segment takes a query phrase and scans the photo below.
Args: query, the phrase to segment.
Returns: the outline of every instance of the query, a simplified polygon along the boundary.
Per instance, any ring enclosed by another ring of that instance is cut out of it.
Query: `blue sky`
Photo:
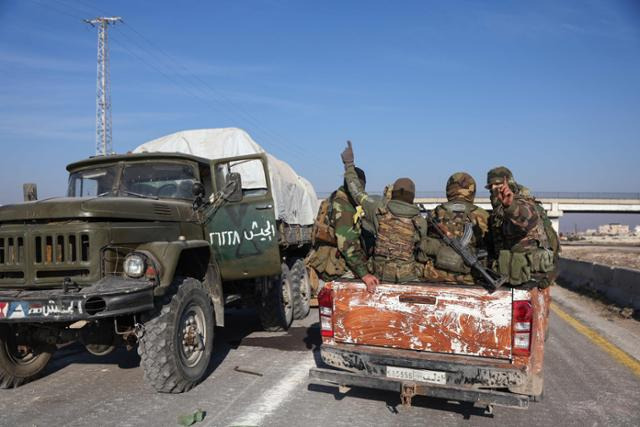
[[[22,182],[37,182],[41,198],[65,193],[67,163],[92,155],[95,150],[96,31],[80,20],[100,15],[121,15],[126,22],[110,29],[114,149],[124,153],[147,140],[183,129],[235,126],[245,128],[260,144],[310,179],[319,192],[330,191],[342,181],[339,154],[347,138],[353,140],[357,163],[367,171],[370,189],[377,190],[401,175],[415,179],[418,191],[442,190],[450,173],[464,169],[483,182],[488,169],[501,163],[510,167],[519,181],[537,191],[577,191],[640,192],[640,9],[637,2],[612,0],[515,2],[349,1],[272,1],[150,2],[69,0],[0,0],[0,180],[0,204],[22,200]]]

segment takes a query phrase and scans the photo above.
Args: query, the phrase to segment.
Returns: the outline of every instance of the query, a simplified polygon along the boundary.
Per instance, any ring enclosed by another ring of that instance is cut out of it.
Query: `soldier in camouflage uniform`
[[[368,272],[368,256],[365,238],[357,213],[357,204],[349,193],[348,188],[344,184],[329,196],[326,218],[319,218],[319,222],[327,222],[328,233],[317,233],[318,225],[321,227],[325,224],[317,224],[314,228],[314,248],[307,260],[307,264],[316,270],[319,276],[325,281],[337,279],[342,276],[347,276],[351,273],[364,281],[367,285],[373,286],[378,283],[378,279]],[[356,172],[357,179],[364,188],[366,182],[366,177],[363,171],[358,168]]]
[[[476,182],[470,175],[464,172],[459,172],[452,175],[448,180],[446,186],[447,202],[437,206],[431,214],[442,230],[451,238],[459,238],[463,235],[465,224],[469,223],[473,228],[473,236],[468,246],[476,251],[486,250],[489,214],[483,209],[473,204],[475,199],[476,189]],[[421,244],[423,256],[420,261],[424,262],[424,272],[423,277],[428,280],[469,283],[474,283],[471,269],[465,265],[461,257],[441,240],[436,232],[430,229],[428,238],[423,240]],[[430,255],[425,258],[423,254]]]
[[[401,178],[396,181],[391,190],[391,199],[384,198],[376,199],[369,196],[360,183],[355,172],[353,152],[349,141],[348,146],[342,154],[342,159],[345,166],[345,180],[353,197],[362,207],[366,218],[373,226],[376,238],[372,260],[373,273],[383,281],[396,282],[404,282],[418,279],[420,270],[416,258],[419,243],[426,234],[427,226],[426,220],[421,216],[418,208],[413,202],[415,194],[415,185],[409,178]],[[367,288],[372,291],[371,287]]]
[[[528,283],[536,283],[538,287],[544,288],[549,286],[553,280],[558,247],[555,232],[544,222],[548,220],[544,211],[526,189],[516,183],[510,170],[505,167],[497,167],[488,172],[486,188],[490,190],[493,209],[489,222],[491,241],[490,247],[494,268],[503,275],[509,277],[509,281],[513,286]]]

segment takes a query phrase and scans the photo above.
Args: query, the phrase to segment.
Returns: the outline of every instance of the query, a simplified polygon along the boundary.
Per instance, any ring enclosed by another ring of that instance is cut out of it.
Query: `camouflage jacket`
[[[345,173],[345,180],[355,201],[362,206],[365,220],[373,225],[377,239],[379,239],[381,230],[380,222],[382,217],[389,214],[405,219],[410,219],[415,227],[414,235],[410,237],[412,242],[395,242],[399,243],[407,243],[414,247],[413,252],[417,253],[420,240],[426,235],[427,225],[426,219],[422,217],[416,205],[400,201],[375,198],[368,195],[362,187],[358,179],[353,166],[348,166]],[[381,254],[376,250],[378,256],[374,256],[374,273],[384,280],[395,281],[415,280],[417,278],[415,258],[410,260],[402,259],[394,260],[387,257],[383,260],[379,259]],[[395,261],[402,264],[412,264],[399,266],[391,265]],[[387,274],[383,270],[394,272]],[[393,236],[388,236],[393,240]]]
[[[357,210],[349,199],[344,187],[340,187],[334,194],[332,204],[332,216],[330,220],[335,230],[338,250],[343,257],[349,269],[360,278],[369,273],[367,267],[367,257],[361,242],[361,228],[359,222],[356,217]]]
[[[547,240],[542,220],[538,214],[534,199],[518,194],[514,198],[513,203],[506,209],[501,204],[493,209],[489,221],[492,251],[495,257],[500,250],[520,251],[524,252],[540,246],[547,247]]]

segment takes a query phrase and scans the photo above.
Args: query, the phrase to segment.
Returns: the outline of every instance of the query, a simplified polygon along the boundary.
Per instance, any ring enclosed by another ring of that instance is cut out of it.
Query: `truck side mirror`
[[[242,179],[240,173],[236,172],[231,172],[228,176],[228,183],[234,183],[231,192],[226,196],[226,200],[232,202],[237,202],[241,201],[243,197],[242,188]]]
[[[24,200],[25,202],[29,201],[33,201],[37,200],[37,184],[33,183],[27,183],[23,184],[23,194]]]

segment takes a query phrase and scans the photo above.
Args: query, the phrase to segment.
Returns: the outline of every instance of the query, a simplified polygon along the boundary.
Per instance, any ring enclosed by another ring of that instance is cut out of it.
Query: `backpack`
[[[535,199],[534,199],[537,212],[541,219],[543,224],[545,233],[548,241],[549,247],[553,252],[554,256],[554,260],[558,260],[561,249],[559,239],[557,234],[541,202]]]
[[[318,244],[323,244],[333,246],[337,246],[337,238],[336,238],[334,225],[331,220],[333,213],[333,202],[337,192],[333,192],[330,196],[322,201],[312,228],[312,243],[314,247]]]

